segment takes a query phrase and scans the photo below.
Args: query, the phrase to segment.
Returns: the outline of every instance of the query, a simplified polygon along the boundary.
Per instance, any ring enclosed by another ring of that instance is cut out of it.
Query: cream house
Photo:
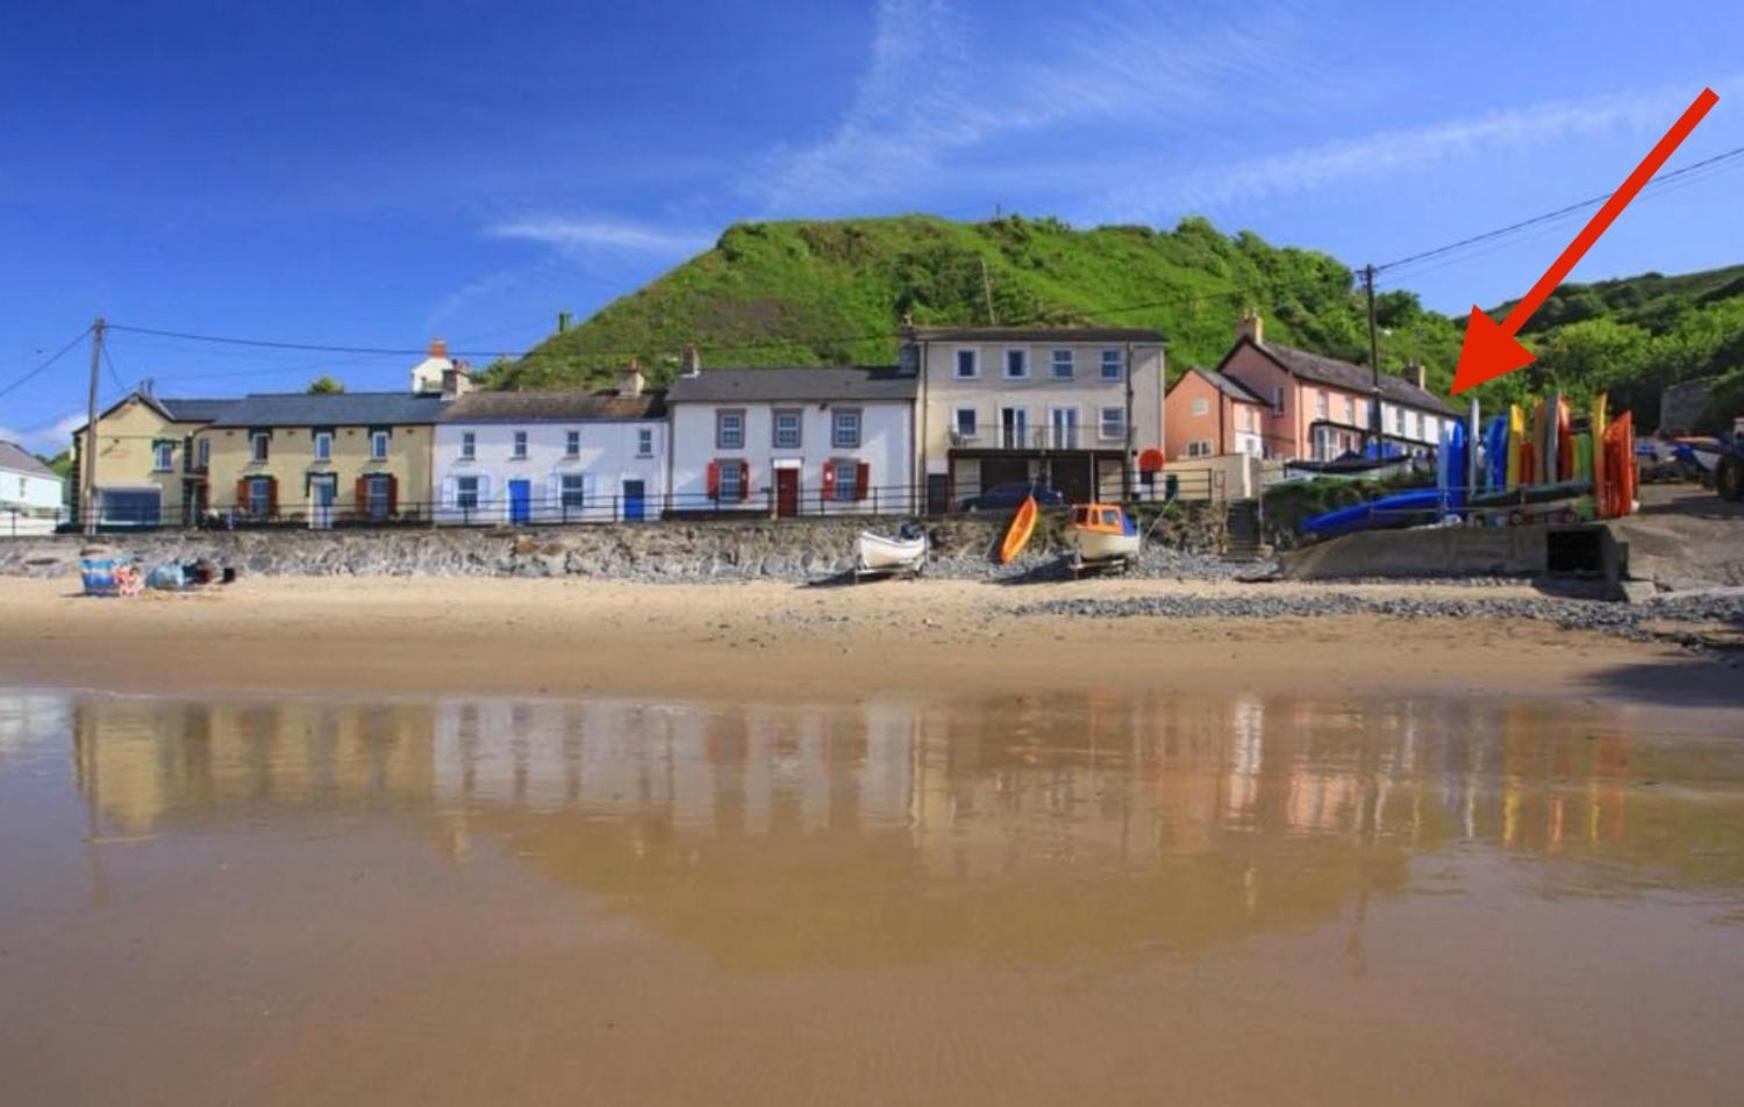
[[[194,525],[209,504],[209,447],[201,445],[198,433],[229,410],[236,400],[203,398],[160,398],[146,385],[99,414],[96,433],[94,506],[103,527]],[[69,489],[76,505],[82,493],[84,466],[92,448],[87,424],[73,433],[74,467]]]
[[[1164,338],[1155,330],[1124,328],[910,328],[903,337],[902,365],[920,374],[918,469],[925,474],[927,510],[940,511],[995,485],[1017,481],[1054,487],[1072,501],[1140,498],[1161,464],[1163,443]]]

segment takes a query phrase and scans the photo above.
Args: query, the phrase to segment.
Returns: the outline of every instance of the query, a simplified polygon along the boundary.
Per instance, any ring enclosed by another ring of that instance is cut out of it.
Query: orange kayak
[[[1039,511],[1034,495],[1027,497],[1015,513],[1002,544],[998,559],[1001,564],[1008,564],[1018,556],[1026,546],[1034,531]]]

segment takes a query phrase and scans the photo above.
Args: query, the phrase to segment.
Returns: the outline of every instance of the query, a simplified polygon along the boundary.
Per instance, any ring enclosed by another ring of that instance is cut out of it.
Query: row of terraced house
[[[321,527],[353,522],[467,524],[640,521],[675,516],[939,513],[998,485],[1020,483],[1055,487],[1069,500],[1159,498],[1167,469],[1226,454],[1290,459],[1359,447],[1370,390],[1365,369],[1264,343],[1253,317],[1219,370],[1192,370],[1166,389],[1164,338],[1152,330],[1120,328],[908,328],[892,366],[705,368],[689,347],[669,388],[653,390],[633,362],[609,390],[475,391],[466,365],[435,340],[403,392],[250,395],[231,399],[162,397],[143,387],[100,414],[94,439],[83,426],[74,435],[75,470],[96,449],[94,504],[103,526],[232,526],[282,522]],[[1411,414],[1390,436],[1418,449],[1432,448],[1452,411],[1420,385],[1386,376],[1382,404]]]

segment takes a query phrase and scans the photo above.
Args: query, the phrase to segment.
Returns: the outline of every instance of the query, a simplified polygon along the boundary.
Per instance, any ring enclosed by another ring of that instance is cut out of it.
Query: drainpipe
[[[1126,362],[1125,381],[1125,439],[1122,454],[1122,500],[1129,503],[1132,499],[1132,483],[1131,479],[1134,425],[1133,420],[1134,392],[1132,375],[1133,371],[1134,347],[1130,341],[1126,344],[1125,357]]]
[[[919,471],[916,475],[920,502],[915,505],[916,514],[923,514],[930,477],[928,468],[927,435],[929,426],[928,397],[929,363],[929,341],[921,340],[917,367],[919,406],[918,416],[911,416],[911,428],[918,417],[919,433],[914,445]],[[947,500],[954,490],[947,490]]]

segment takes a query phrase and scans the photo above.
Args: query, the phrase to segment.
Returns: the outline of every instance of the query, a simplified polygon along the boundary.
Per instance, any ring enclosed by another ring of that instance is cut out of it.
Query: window
[[[1274,415],[1282,415],[1285,410],[1285,394],[1283,386],[1273,386],[1272,391],[1272,407]]]
[[[1050,410],[1051,447],[1057,449],[1079,449],[1078,436],[1078,409],[1074,407],[1057,407]]]
[[[716,410],[716,444],[718,449],[743,449],[745,441],[745,414],[743,410]]]
[[[263,463],[267,461],[269,456],[270,432],[264,431],[254,431],[250,433],[251,451],[251,458],[254,463]]]
[[[1193,399],[1191,406],[1191,415],[1197,417],[1204,416],[1209,413],[1209,402],[1207,398],[1202,397],[1198,397]]]
[[[652,428],[637,428],[637,456],[645,458],[652,457],[654,452],[654,432]]]
[[[582,511],[585,506],[585,476],[580,474],[566,474],[561,477],[560,500],[565,516]]]
[[[174,443],[165,441],[153,442],[154,469],[159,472],[169,472],[173,467]]]
[[[1404,413],[1405,415],[1405,433],[1407,437],[1418,437],[1418,418],[1415,412],[1408,411]]]
[[[1125,437],[1125,415],[1124,408],[1119,406],[1107,406],[1100,409],[1100,420],[1099,435],[1104,439],[1120,439]]]
[[[978,356],[977,351],[970,349],[960,349],[955,352],[955,376],[960,379],[975,378],[978,374]]]
[[[781,409],[773,412],[773,447],[777,449],[795,450],[800,448],[802,443],[802,414],[799,410],[789,409]]]
[[[209,469],[210,449],[210,441],[204,438],[196,441],[197,468],[202,471]]]
[[[316,461],[330,461],[332,456],[332,444],[333,436],[330,430],[316,430],[313,436],[313,456]]]
[[[248,483],[248,501],[246,508],[248,514],[260,518],[264,518],[270,515],[272,510],[273,482],[271,478],[253,478]]]
[[[479,507],[479,478],[475,476],[461,476],[456,479],[456,508],[464,512],[476,512]]]
[[[1395,408],[1388,409],[1390,413],[1390,422],[1394,433],[1402,433],[1402,416],[1401,409]]]
[[[1329,394],[1323,390],[1316,390],[1316,414],[1318,418],[1324,419],[1328,417],[1329,413]]]
[[[371,460],[384,460],[388,457],[391,438],[391,432],[385,429],[377,429],[370,432]]]
[[[1188,442],[1186,456],[1190,458],[1199,458],[1212,456],[1213,444],[1210,440],[1195,440]]]
[[[854,460],[841,459],[830,462],[833,472],[833,499],[838,502],[851,502],[857,500],[857,464]]]
[[[1012,349],[1005,351],[1004,366],[1004,376],[1011,379],[1020,379],[1029,377],[1029,362],[1028,351],[1024,349]]]
[[[1345,397],[1344,412],[1345,423],[1355,426],[1357,421],[1356,408],[1356,403],[1354,398],[1349,396]]]
[[[391,477],[382,476],[368,478],[367,491],[367,513],[371,519],[386,519],[391,513]],[[385,442],[387,431],[372,432],[372,441],[379,433]]]
[[[565,457],[574,458],[579,457],[581,446],[581,432],[576,429],[570,429],[565,432]]]
[[[954,425],[957,437],[963,440],[973,440],[977,435],[977,414],[974,408],[957,408],[954,413],[955,417]]]
[[[470,461],[476,459],[476,434],[472,432],[463,432],[461,438],[460,459]]]
[[[832,415],[832,449],[858,449],[861,444],[861,411],[857,409],[837,409]]]
[[[1074,352],[1070,349],[1054,349],[1051,355],[1051,373],[1053,377],[1060,379],[1070,379],[1075,375]]]
[[[718,461],[718,499],[722,501],[735,501],[743,498],[743,467],[737,461]]]
[[[1102,380],[1121,380],[1124,374],[1124,363],[1122,351],[1118,349],[1106,349],[1101,352],[1100,375]]]
[[[512,435],[512,449],[511,458],[517,460],[525,460],[528,455],[528,432],[521,430],[515,430]]]
[[[1004,407],[1000,409],[1001,449],[1018,449],[1027,448],[1029,444],[1027,429],[1027,409],[1020,407]]]

